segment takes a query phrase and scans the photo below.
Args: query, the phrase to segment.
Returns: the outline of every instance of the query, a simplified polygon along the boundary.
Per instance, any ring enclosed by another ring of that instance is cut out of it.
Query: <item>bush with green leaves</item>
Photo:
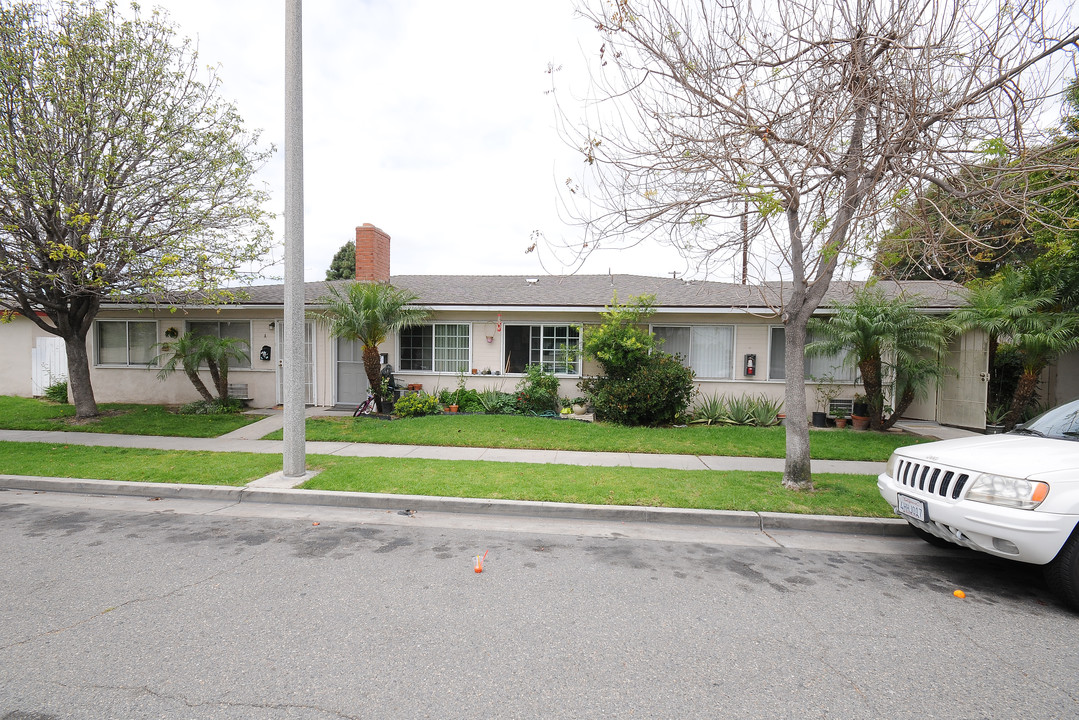
[[[44,397],[51,401],[61,404],[67,404],[68,400],[68,381],[65,380],[51,383],[44,391]]]
[[[200,400],[189,403],[182,406],[178,409],[178,413],[182,415],[202,415],[235,414],[243,411],[243,401],[233,398],[215,398],[211,400]]]
[[[553,373],[545,372],[541,365],[527,365],[526,370],[526,377],[521,380],[516,387],[517,407],[522,413],[534,413],[538,414],[556,412],[559,408],[559,381]]]
[[[486,388],[478,392],[479,401],[482,405],[485,412],[489,414],[513,414],[517,412],[516,403],[516,396],[510,393],[506,393],[493,388]]]
[[[654,352],[641,360],[637,367],[626,377],[597,376],[580,381],[580,387],[591,397],[597,419],[632,426],[654,426],[674,424],[682,419],[695,393],[693,371],[683,365],[679,358],[662,352]]]
[[[656,339],[647,328],[647,320],[654,312],[654,296],[645,295],[631,299],[627,304],[619,305],[616,295],[611,306],[602,313],[603,324],[587,330],[583,347],[586,356],[593,358],[603,367],[604,376],[583,379],[578,385],[591,399],[597,419],[628,425],[654,426],[674,423],[684,415],[694,393],[692,370],[685,367],[679,358],[659,351]]]
[[[618,304],[616,294],[612,302],[600,315],[604,320],[599,326],[590,326],[585,333],[583,348],[585,355],[598,361],[608,377],[627,377],[658,347],[658,343],[647,327],[647,320],[654,312],[654,296],[647,295],[631,298],[627,304]]]
[[[439,411],[438,399],[421,391],[406,394],[396,401],[394,408],[394,414],[403,417],[416,417],[434,414]]]

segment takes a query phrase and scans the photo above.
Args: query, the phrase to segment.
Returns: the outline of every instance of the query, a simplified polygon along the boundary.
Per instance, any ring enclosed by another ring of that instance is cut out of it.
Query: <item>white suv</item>
[[[1009,559],[1045,566],[1046,581],[1074,610],[1079,610],[1079,441],[1079,399],[1052,409],[1011,433],[943,441],[900,448],[893,453],[877,485],[883,497],[912,527],[917,535],[936,545],[952,543]]]

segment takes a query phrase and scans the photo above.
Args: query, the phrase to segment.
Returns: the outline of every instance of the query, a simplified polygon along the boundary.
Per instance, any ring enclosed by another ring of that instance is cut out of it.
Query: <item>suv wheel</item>
[[[1044,566],[1044,575],[1049,588],[1064,600],[1068,606],[1079,612],[1079,531],[1075,531],[1053,561]]]

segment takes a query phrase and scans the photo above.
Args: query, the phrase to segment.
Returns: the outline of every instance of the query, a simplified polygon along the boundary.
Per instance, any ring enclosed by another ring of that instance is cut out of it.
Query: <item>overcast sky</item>
[[[581,161],[557,136],[547,65],[562,65],[559,93],[574,77],[583,78],[586,61],[596,56],[601,41],[588,23],[574,16],[571,0],[522,3],[503,0],[307,0],[303,3],[305,148],[305,279],[322,280],[332,256],[367,221],[391,235],[392,274],[531,274],[554,273],[572,272],[540,245],[537,253],[526,254],[534,229],[553,239],[579,237],[576,229],[559,221],[557,210],[559,181],[576,172]],[[260,128],[279,151],[263,172],[276,214],[283,213],[284,0],[148,0],[142,8],[163,7],[183,35],[197,41],[201,63],[218,66],[224,98],[235,102],[249,127]],[[650,243],[632,250],[596,252],[580,272],[663,275],[686,266],[673,250]],[[274,228],[281,243],[280,217]]]

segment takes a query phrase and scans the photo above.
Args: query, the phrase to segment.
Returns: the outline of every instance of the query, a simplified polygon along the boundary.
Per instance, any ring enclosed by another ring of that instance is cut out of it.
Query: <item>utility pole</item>
[[[286,0],[285,45],[285,138],[284,146],[285,164],[285,281],[283,345],[281,349],[284,378],[284,428],[283,475],[292,478],[303,477],[306,470],[305,443],[305,347],[304,316],[304,247],[303,144],[302,61],[302,0]]]

